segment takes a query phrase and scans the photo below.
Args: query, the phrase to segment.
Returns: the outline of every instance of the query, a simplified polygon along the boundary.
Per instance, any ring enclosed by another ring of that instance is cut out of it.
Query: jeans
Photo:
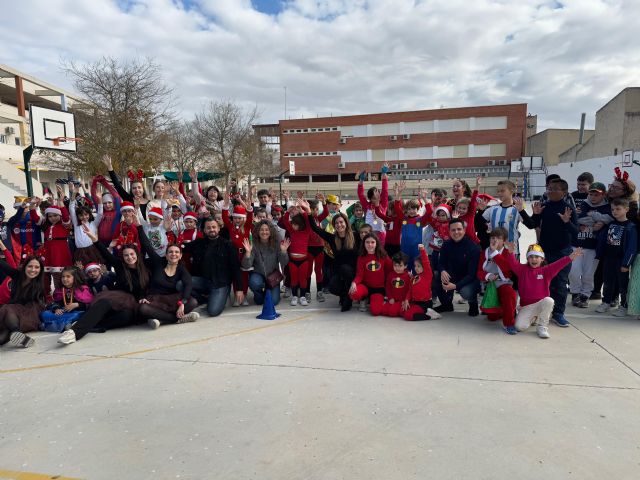
[[[480,291],[480,285],[479,280],[475,279],[472,282],[462,287],[458,292],[464,300],[465,299],[470,304],[478,304],[478,298],[477,296]],[[438,293],[438,297],[442,305],[452,305],[453,301],[454,291],[446,291],[442,288],[439,277],[436,282]],[[456,284],[455,279],[451,279],[452,283]]]
[[[193,289],[197,292],[206,295],[208,295],[207,308],[208,315],[213,317],[221,314],[225,307],[230,293],[230,284],[222,287],[213,287],[210,280],[202,277],[193,277],[192,280]]]
[[[569,276],[571,269],[571,263],[562,269],[553,279],[550,284],[550,297],[554,300],[554,304],[552,316],[564,314],[566,305],[566,301],[568,294],[568,287],[567,287]],[[565,256],[571,255],[572,251],[572,247],[568,247],[558,251],[545,251],[545,258],[548,264],[550,264]]]
[[[253,293],[254,297],[254,300],[257,305],[262,305],[264,302],[266,291],[265,289],[266,285],[265,277],[259,273],[251,272],[249,279],[249,287]],[[280,300],[280,289],[279,285],[271,289],[270,289],[273,302],[274,306],[278,304]]]

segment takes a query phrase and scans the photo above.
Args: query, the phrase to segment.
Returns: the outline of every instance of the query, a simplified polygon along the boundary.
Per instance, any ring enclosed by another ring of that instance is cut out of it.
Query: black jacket
[[[198,276],[206,278],[212,282],[212,287],[217,288],[228,286],[233,282],[237,285],[242,285],[242,278],[239,261],[236,250],[231,243],[231,242],[219,236],[214,240],[207,238],[197,239],[184,245],[185,251],[190,252],[192,256],[193,276]]]

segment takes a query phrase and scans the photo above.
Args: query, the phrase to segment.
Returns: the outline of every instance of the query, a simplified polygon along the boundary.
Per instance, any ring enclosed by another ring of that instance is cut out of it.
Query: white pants
[[[575,258],[572,263],[569,275],[570,290],[571,294],[578,294],[589,297],[593,291],[594,285],[594,274],[599,262],[595,257],[596,253],[595,249],[583,249],[583,255]]]
[[[524,331],[534,324],[541,326],[548,326],[549,321],[554,305],[554,300],[550,297],[546,297],[535,303],[521,307],[516,317],[515,327],[519,331]]]

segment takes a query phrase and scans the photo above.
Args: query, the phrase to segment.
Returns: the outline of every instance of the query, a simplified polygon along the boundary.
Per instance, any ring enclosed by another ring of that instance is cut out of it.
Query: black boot
[[[468,315],[472,317],[475,317],[479,315],[479,311],[478,304],[476,303],[470,303],[469,306]]]

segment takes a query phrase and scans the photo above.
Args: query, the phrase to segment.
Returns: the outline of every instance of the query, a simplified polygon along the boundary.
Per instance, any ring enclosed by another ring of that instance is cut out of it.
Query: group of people
[[[342,211],[338,195],[307,197],[301,192],[278,199],[272,191],[261,190],[242,195],[229,186],[223,193],[214,185],[202,190],[195,171],[190,172],[191,189],[188,193],[183,182],[155,181],[152,196],[145,191],[143,171],[129,172],[130,190],[125,190],[108,157],[103,158],[111,182],[99,174],[87,190],[76,182],[56,185],[56,196],[15,199],[16,214],[6,221],[1,207],[0,254],[0,344],[28,347],[35,342],[28,332],[40,329],[62,332],[58,342],[67,346],[88,334],[145,322],[154,329],[167,324],[193,322],[200,316],[195,307],[204,303],[209,317],[221,315],[232,293],[234,307],[247,305],[249,288],[256,304],[263,304],[269,296],[276,305],[284,295],[293,306],[309,306],[313,275],[316,283],[316,301],[324,303],[326,293],[337,295],[342,312],[350,310],[357,301],[359,310],[413,321],[434,319],[454,310],[454,292],[458,292],[472,317],[485,313],[490,321],[501,320],[505,333],[514,334],[535,325],[538,337],[549,338],[549,320],[562,328],[570,325],[564,314],[569,292],[574,306],[588,308],[590,299],[602,299],[595,311],[619,316],[640,314],[640,263],[637,258],[638,201],[634,183],[618,168],[608,188],[587,172],[578,177],[576,192],[570,193],[567,181],[550,174],[545,193],[528,214],[514,184],[508,180],[498,181],[497,198],[480,192],[483,177],[478,177],[473,191],[463,179],[455,179],[450,198],[443,189],[422,190],[404,201],[405,182],[395,183],[389,196],[388,164],[382,167],[380,187],[364,188],[365,172],[357,173],[359,202]],[[536,230],[538,242],[529,246],[521,263],[519,240],[521,225]]]

